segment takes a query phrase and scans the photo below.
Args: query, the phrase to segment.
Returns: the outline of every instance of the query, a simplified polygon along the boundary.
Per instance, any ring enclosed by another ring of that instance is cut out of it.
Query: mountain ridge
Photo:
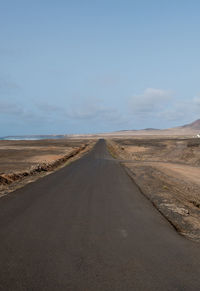
[[[195,136],[200,133],[200,119],[198,119],[190,123],[181,126],[171,127],[173,128],[162,129],[148,128],[137,130],[133,130],[117,131],[112,133],[112,134],[123,135],[127,134],[134,135],[160,135],[185,136]]]
[[[182,128],[188,128],[200,130],[200,119],[195,120],[194,122],[187,124],[183,125]]]

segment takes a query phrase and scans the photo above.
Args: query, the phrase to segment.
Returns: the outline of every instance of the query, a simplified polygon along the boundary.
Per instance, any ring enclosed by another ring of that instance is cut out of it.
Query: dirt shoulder
[[[46,175],[47,175],[81,157],[90,150],[96,142],[95,140],[47,140],[42,141],[0,141],[0,197],[17,189]]]
[[[134,180],[145,196],[152,201],[155,206],[170,222],[181,234],[193,240],[200,241],[200,183],[199,179],[200,175],[200,169],[199,165],[200,159],[200,148],[199,141],[188,139],[180,140],[182,139],[162,140],[157,139],[151,140],[144,140],[122,139],[116,140],[107,140],[109,150],[116,158],[120,159],[130,177]]]

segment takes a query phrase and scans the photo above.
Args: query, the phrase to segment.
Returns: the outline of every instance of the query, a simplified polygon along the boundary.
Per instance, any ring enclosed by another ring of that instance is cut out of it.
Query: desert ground
[[[91,148],[95,142],[95,140],[91,141],[87,139],[68,139],[32,140],[27,141],[27,140],[16,141],[0,140],[0,195],[3,195],[20,187],[40,177],[49,173],[72,160],[81,156]]]
[[[107,145],[113,156],[118,159],[125,168],[128,174],[135,182],[142,192],[180,233],[194,240],[200,240],[200,179],[200,139],[191,137],[146,135],[136,136],[124,135],[122,136],[106,135]],[[50,173],[85,154],[93,147],[97,140],[97,136],[92,136],[88,135],[74,138],[52,140],[18,141],[0,141],[0,196],[4,195],[17,189]]]
[[[200,240],[200,178],[200,139],[197,138],[169,137],[146,136],[142,137],[135,136],[130,138],[125,137],[121,138],[108,139],[107,143],[111,153],[120,160],[125,167],[128,173],[148,199],[150,199],[154,205],[173,225],[180,233],[194,240]]]
[[[155,208],[152,204],[141,192],[138,187],[132,180],[118,160],[114,159],[109,152],[105,140],[100,139],[94,146],[90,152],[67,166],[61,169],[0,198],[0,235],[1,239],[0,248],[0,290],[35,290],[39,291],[50,290],[85,290],[89,291],[98,290],[115,291],[128,290],[187,290],[191,291],[199,290],[200,282],[200,259],[199,244],[181,236]],[[146,146],[143,142],[142,146],[154,150],[154,143]],[[155,191],[159,190],[161,186],[157,182]],[[144,186],[148,181],[145,176]],[[166,196],[171,192],[168,190]],[[141,150],[137,152],[141,154]],[[167,183],[165,187],[169,187]]]

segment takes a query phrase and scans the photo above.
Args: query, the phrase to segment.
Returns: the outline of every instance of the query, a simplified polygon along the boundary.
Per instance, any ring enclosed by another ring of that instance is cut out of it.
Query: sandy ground
[[[27,141],[0,141],[0,196],[8,193],[33,181],[42,176],[47,174],[64,165],[70,161],[80,157],[86,152],[95,144],[95,140],[91,141],[82,139],[59,139],[57,140],[49,140]]]
[[[168,163],[161,163],[157,162],[155,165],[151,164],[160,170],[164,172],[168,175],[175,176],[181,180],[187,181],[188,183],[193,182],[191,183],[195,183],[200,186],[200,168],[192,166]]]
[[[179,232],[188,237],[196,240],[200,240],[200,152],[200,139],[184,139],[180,138],[166,139],[154,138],[152,139],[136,139],[132,138],[126,139],[122,139],[108,140],[108,144],[111,151],[115,156],[119,158],[126,167],[129,174],[139,186],[143,192],[175,227]]]
[[[60,157],[69,153],[76,148],[80,147],[86,142],[83,140],[65,140],[59,139],[61,140],[25,141],[0,141],[0,174],[26,170],[33,166],[35,166],[39,163],[46,162],[50,162]]]

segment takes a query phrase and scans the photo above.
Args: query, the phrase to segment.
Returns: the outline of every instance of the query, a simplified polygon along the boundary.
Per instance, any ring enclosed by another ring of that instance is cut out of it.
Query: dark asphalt
[[[10,290],[14,291],[23,290],[30,291],[61,290],[80,291],[135,290],[170,290],[200,290],[200,246],[180,236],[141,193],[117,161],[108,154],[104,140],[100,140],[92,151],[84,157],[68,166],[0,199],[0,290],[6,291]]]

